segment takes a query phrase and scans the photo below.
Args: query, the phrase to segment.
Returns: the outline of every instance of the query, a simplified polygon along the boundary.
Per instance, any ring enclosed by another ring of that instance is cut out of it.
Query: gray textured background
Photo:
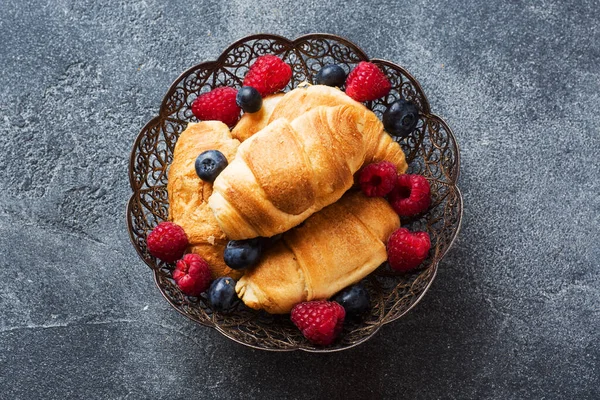
[[[599,291],[600,135],[600,3],[593,0],[563,2],[559,0],[498,2],[421,0],[399,3],[378,0],[352,4],[342,1],[219,2],[201,1],[40,1],[0,0],[0,397],[4,399],[72,398],[315,398],[600,399]],[[436,280],[424,300],[404,318],[382,329],[375,338],[355,349],[333,355],[273,354],[247,349],[224,338],[215,331],[198,327],[171,309],[154,286],[150,273],[129,244],[123,211],[130,192],[126,171],[129,151],[139,129],[156,114],[164,92],[181,71],[199,62],[214,59],[230,42],[257,31],[276,33],[292,38],[309,32],[331,32],[350,38],[371,55],[402,64],[420,80],[435,112],[444,117],[456,134],[462,149],[461,187],[464,194],[465,216],[461,236],[443,263]]]

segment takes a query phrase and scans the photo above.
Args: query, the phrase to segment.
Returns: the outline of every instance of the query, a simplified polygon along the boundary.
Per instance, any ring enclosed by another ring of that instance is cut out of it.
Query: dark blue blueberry
[[[335,301],[344,307],[347,316],[351,318],[359,318],[370,310],[370,297],[368,292],[362,284],[356,284],[345,289],[338,293],[333,299]]]
[[[249,86],[245,86],[238,90],[236,97],[236,103],[244,112],[249,113],[254,113],[260,110],[262,106],[262,98],[259,92],[254,88]]]
[[[385,112],[384,112],[382,120],[386,131],[393,136],[403,138],[407,136],[415,129],[419,119],[419,111],[417,106],[413,103],[409,101],[401,99],[391,104]]]
[[[339,66],[334,64],[329,64],[322,68],[317,74],[315,79],[315,83],[334,87],[341,87],[345,82],[346,78],[346,74],[344,70]]]
[[[218,150],[207,150],[200,154],[195,161],[195,167],[197,175],[203,180],[210,182],[213,182],[216,178],[228,164],[226,157]]]
[[[222,277],[213,281],[208,291],[208,299],[214,310],[222,312],[227,312],[231,311],[235,308],[239,301],[235,290],[236,282],[235,280],[229,277]]]
[[[237,270],[247,269],[255,265],[259,261],[262,251],[262,238],[252,238],[254,239],[240,240],[233,240],[229,241],[224,251],[224,262],[231,268]]]

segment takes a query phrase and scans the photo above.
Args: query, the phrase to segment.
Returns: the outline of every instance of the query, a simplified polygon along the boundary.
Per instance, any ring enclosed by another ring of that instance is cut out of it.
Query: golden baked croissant
[[[227,267],[223,259],[223,252],[227,242],[227,238],[220,228],[207,204],[207,200],[212,192],[212,184],[201,179],[197,176],[194,164],[198,155],[205,150],[220,150],[230,162],[233,158],[239,145],[239,141],[232,138],[227,126],[220,121],[205,121],[198,123],[190,123],[185,131],[181,133],[174,150],[173,160],[168,173],[169,220],[181,226],[186,233],[190,244],[189,251],[201,255],[210,265],[213,277],[228,275],[235,278],[240,277],[240,273]]]
[[[317,107],[303,114],[291,122],[283,118],[275,120],[259,132],[241,144],[235,158],[215,180],[212,194],[208,202],[221,228],[230,239],[245,239],[260,236],[271,236],[284,232],[297,225],[314,213],[338,200],[353,184],[353,174],[365,164],[377,159],[388,159],[396,164],[400,172],[404,172],[406,168],[403,151],[384,131],[381,123],[370,110],[352,105],[342,105],[334,107]]]
[[[266,126],[268,123],[272,113],[275,108],[284,95],[283,93],[278,93],[276,94],[270,95],[263,98],[261,109],[254,113],[244,113],[236,125],[231,131],[232,137],[242,142],[247,139]]]
[[[360,192],[349,192],[338,201],[310,217],[301,225],[283,234],[281,239],[264,253],[262,259],[257,266],[247,272],[237,283],[236,290],[240,299],[248,306],[255,309],[263,309],[270,313],[288,313],[296,303],[318,299],[327,299],[342,289],[359,281],[374,270],[387,259],[386,242],[392,232],[400,226],[399,218],[392,208],[383,198],[367,197]]]

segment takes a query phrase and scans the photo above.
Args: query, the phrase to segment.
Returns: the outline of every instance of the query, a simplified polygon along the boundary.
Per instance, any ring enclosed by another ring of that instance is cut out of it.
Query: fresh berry
[[[346,288],[337,294],[333,299],[333,300],[341,305],[345,310],[347,317],[356,318],[362,317],[370,308],[370,296],[363,284],[357,284]]]
[[[429,234],[425,232],[411,232],[405,228],[400,228],[393,232],[388,240],[387,247],[388,263],[392,269],[405,272],[414,269],[426,259],[431,246]]]
[[[308,340],[314,344],[326,346],[332,343],[340,333],[342,329],[345,316],[345,309],[339,304],[332,301],[310,301],[295,305],[291,312],[291,320]]]
[[[161,222],[148,234],[147,241],[147,247],[150,254],[168,263],[176,261],[182,257],[188,245],[188,239],[183,229],[179,226],[171,222]]]
[[[215,178],[228,166],[228,162],[225,156],[219,150],[208,150],[203,152],[196,158],[195,165],[195,169],[198,176],[203,180],[209,182],[214,182]]]
[[[397,177],[396,167],[392,162],[383,161],[382,162],[369,164],[360,170],[359,179],[359,183],[364,194],[369,197],[382,197],[390,193],[395,186]]]
[[[315,84],[325,85],[333,87],[341,87],[344,83],[346,78],[346,74],[344,70],[339,66],[334,64],[329,64],[322,68],[317,74],[315,80]]]
[[[391,89],[391,84],[383,72],[373,63],[362,61],[351,71],[346,80],[346,94],[355,100],[361,102],[375,100],[388,94]]]
[[[261,238],[252,238],[254,239],[240,240],[232,240],[228,242],[224,251],[224,260],[227,266],[235,270],[240,270],[249,268],[255,265],[260,259],[262,252],[262,242]]]
[[[173,273],[173,278],[183,293],[192,296],[198,296],[203,292],[207,290],[210,284],[211,276],[211,271],[207,262],[198,255],[196,254],[186,254],[181,260],[177,261],[176,268]]]
[[[224,312],[228,312],[233,310],[239,302],[235,289],[236,281],[229,277],[221,277],[212,282],[208,291],[208,299],[213,308],[217,311]]]
[[[292,76],[292,70],[290,66],[282,61],[279,57],[272,55],[259,56],[250,68],[243,82],[243,86],[250,86],[255,88],[260,94],[263,97],[281,90],[288,84]]]
[[[410,101],[401,99],[401,100],[396,101],[389,106],[384,113],[382,120],[386,131],[393,136],[403,138],[407,136],[415,129],[419,119],[419,111],[417,106]]]
[[[193,101],[191,108],[194,115],[201,121],[208,120],[217,120],[222,122],[229,126],[233,126],[237,122],[240,112],[240,108],[236,103],[237,90],[230,87],[218,87],[207,93],[202,94]]]
[[[259,92],[254,88],[250,86],[245,86],[238,90],[236,98],[236,103],[244,112],[249,113],[254,113],[260,110],[262,106],[262,98]]]
[[[399,216],[412,216],[426,211],[429,207],[431,202],[430,195],[430,185],[426,178],[420,175],[414,175],[402,174],[397,177],[395,188],[388,194],[388,200],[393,208]]]

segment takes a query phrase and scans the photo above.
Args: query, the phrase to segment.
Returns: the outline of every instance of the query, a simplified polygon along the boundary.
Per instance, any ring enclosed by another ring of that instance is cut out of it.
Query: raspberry
[[[383,72],[373,63],[362,61],[351,71],[346,80],[346,94],[355,100],[361,102],[375,100],[388,94],[391,89],[391,84]]]
[[[398,215],[403,216],[412,216],[426,211],[429,207],[431,202],[430,195],[430,185],[426,178],[420,175],[410,175],[404,174],[397,177],[395,188],[388,194],[388,200]]]
[[[291,320],[308,340],[314,344],[326,346],[332,343],[340,333],[342,329],[345,316],[345,311],[343,307],[337,303],[332,301],[312,301],[297,304],[291,311]]]
[[[237,122],[240,112],[240,108],[236,102],[237,90],[230,87],[218,87],[207,93],[202,94],[193,101],[191,108],[194,115],[200,120],[217,120],[222,122],[231,127]]]
[[[399,228],[391,234],[387,244],[387,249],[388,261],[392,269],[404,272],[412,270],[423,262],[427,257],[431,246],[429,234],[425,232],[411,232],[405,228]]]
[[[243,82],[243,86],[250,86],[255,88],[260,94],[263,97],[281,90],[288,84],[292,76],[292,70],[290,66],[282,61],[279,57],[272,55],[265,55],[257,58],[247,73]]]
[[[147,247],[150,254],[166,262],[173,262],[179,259],[184,253],[188,245],[188,239],[183,229],[179,226],[170,222],[160,222],[147,237]]]
[[[177,261],[176,268],[173,273],[173,278],[183,293],[192,296],[198,296],[209,288],[211,279],[211,272],[208,263],[197,254],[186,254],[181,260]]]
[[[364,194],[369,197],[381,197],[390,193],[395,186],[397,177],[396,167],[392,162],[383,161],[382,162],[369,164],[360,171],[359,179],[359,183]]]

